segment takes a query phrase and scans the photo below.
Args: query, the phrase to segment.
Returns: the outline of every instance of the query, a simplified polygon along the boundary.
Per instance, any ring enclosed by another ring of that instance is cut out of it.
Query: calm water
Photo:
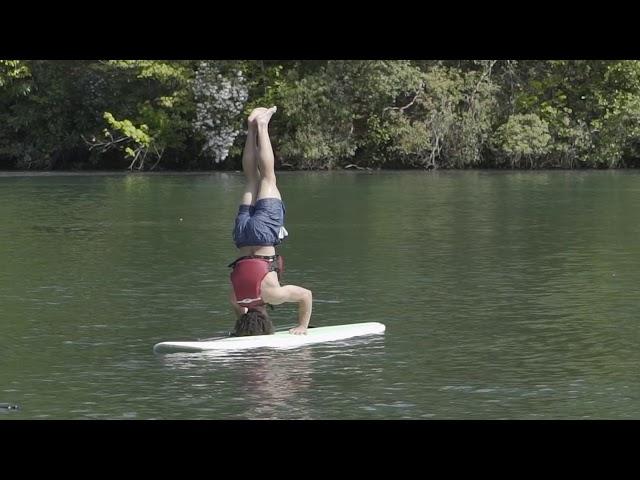
[[[261,350],[223,356],[193,355],[153,355],[152,346],[159,341],[208,337],[230,328],[234,322],[227,302],[229,262],[235,258],[231,229],[242,184],[241,174],[165,175],[0,175],[0,402],[20,404],[21,411],[0,411],[0,419],[428,419],[640,418],[639,329],[640,243],[640,175],[634,172],[394,172],[386,173],[282,173],[279,183],[287,206],[286,283],[302,284],[315,292],[313,324],[318,326],[379,320],[388,326],[384,336],[282,351]],[[295,322],[296,305],[277,307],[273,314],[277,327]]]

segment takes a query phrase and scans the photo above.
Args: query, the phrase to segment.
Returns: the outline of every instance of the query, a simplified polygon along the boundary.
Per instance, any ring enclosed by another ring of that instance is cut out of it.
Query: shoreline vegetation
[[[281,171],[333,170],[348,171],[468,169],[499,170],[575,170],[639,168],[640,164],[640,61],[560,60],[410,60],[299,61],[225,60],[104,60],[100,61],[0,60],[0,172],[168,172],[195,173],[240,171],[247,113],[257,106],[279,106],[272,127],[277,168]]]

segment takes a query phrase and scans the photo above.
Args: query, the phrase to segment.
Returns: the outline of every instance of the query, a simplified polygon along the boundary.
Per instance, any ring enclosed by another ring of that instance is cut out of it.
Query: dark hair
[[[269,335],[274,333],[274,326],[265,309],[250,309],[247,313],[242,315],[237,321],[235,325],[234,332],[235,337],[236,336]]]

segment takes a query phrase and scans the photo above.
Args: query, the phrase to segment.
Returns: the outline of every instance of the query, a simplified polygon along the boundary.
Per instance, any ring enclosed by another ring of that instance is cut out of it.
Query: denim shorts
[[[282,201],[276,198],[265,198],[257,201],[254,206],[244,205],[240,205],[236,219],[233,234],[233,238],[234,242],[238,248],[245,246],[274,246],[280,244],[288,234],[284,226],[285,207]]]

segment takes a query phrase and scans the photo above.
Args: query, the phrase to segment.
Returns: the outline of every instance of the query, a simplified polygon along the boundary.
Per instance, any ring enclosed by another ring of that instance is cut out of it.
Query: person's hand
[[[290,334],[299,335],[306,335],[307,333],[307,328],[302,326],[296,326],[298,327],[291,328],[289,331]]]

